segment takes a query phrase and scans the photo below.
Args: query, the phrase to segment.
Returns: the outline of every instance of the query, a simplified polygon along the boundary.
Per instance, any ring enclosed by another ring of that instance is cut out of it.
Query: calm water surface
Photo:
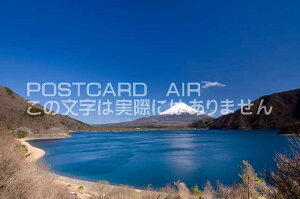
[[[66,139],[48,140],[38,140],[30,141],[32,145],[44,149],[46,152],[45,160],[54,172],[64,175],[93,181],[102,180],[106,180],[114,184],[124,184],[139,187],[146,187],[149,183],[156,187],[160,187],[170,182],[181,180],[185,182],[190,186],[197,184],[201,185],[208,180],[214,182],[219,180],[223,183],[228,184],[238,180],[239,166],[242,160],[249,160],[256,170],[275,168],[274,156],[276,152],[285,152],[288,148],[287,137],[277,135],[278,131],[253,130],[249,131],[231,130],[189,130],[187,131],[155,131],[133,132],[110,132],[88,133],[73,133],[71,138]]]

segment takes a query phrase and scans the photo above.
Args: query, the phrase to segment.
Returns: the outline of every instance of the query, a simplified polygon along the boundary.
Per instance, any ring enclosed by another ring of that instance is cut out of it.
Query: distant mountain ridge
[[[249,110],[255,114],[245,115],[241,114],[241,110],[238,110],[233,113],[226,115],[220,117],[216,119],[210,124],[210,128],[215,129],[285,129],[300,124],[300,89],[293,90],[277,93],[272,94],[261,97],[253,102],[254,105]],[[258,115],[256,114],[261,100],[264,100],[263,106],[270,107],[272,105],[273,109],[270,115],[266,115],[262,113]]]
[[[29,104],[27,100],[21,97],[8,88],[0,86],[0,122],[2,126],[6,126],[9,130],[14,131],[26,132],[29,137],[38,137],[36,136],[45,137],[57,137],[61,136],[62,137],[67,136],[69,131],[78,131],[88,129],[89,125],[80,121],[74,119],[70,117],[58,114],[56,115],[48,115],[43,112],[43,108],[39,105],[33,106]],[[27,110],[29,106],[33,107],[32,111],[37,111],[43,113],[39,116],[32,116],[27,114]]]
[[[207,116],[189,106],[184,103],[180,102],[182,103],[177,103],[173,106],[158,115],[148,117],[144,117],[133,121],[111,124],[109,124],[99,125],[102,126],[127,127],[136,128],[175,128],[190,127],[191,124],[195,122],[204,118],[209,118],[209,116]]]

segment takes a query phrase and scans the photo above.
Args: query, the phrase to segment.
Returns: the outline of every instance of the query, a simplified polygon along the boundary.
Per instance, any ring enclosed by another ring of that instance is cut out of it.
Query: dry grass
[[[18,146],[19,144],[12,136],[5,133],[1,131],[0,134],[0,198],[11,199],[9,198],[28,199],[59,199],[65,199],[74,198],[68,192],[66,188],[61,185],[55,183],[54,179],[48,174],[33,163],[29,163],[24,161],[25,155]]]
[[[300,199],[300,134],[298,130],[297,132],[293,134],[296,135],[290,139],[291,147],[291,153],[288,155],[278,154],[276,158],[277,160],[277,171],[269,173],[267,176],[270,181],[275,187],[271,190],[271,197],[275,199]]]

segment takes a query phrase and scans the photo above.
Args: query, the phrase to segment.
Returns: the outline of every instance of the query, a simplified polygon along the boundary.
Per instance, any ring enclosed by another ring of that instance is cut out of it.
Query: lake
[[[73,133],[71,137],[66,139],[44,140],[34,140],[29,142],[34,146],[41,148],[46,151],[45,160],[53,172],[66,176],[93,181],[106,180],[113,184],[123,184],[138,187],[146,187],[149,183],[156,187],[161,187],[171,182],[178,180],[184,181],[189,187],[195,184],[202,185],[207,181],[215,182],[218,180],[223,183],[230,184],[235,181],[239,181],[238,173],[240,172],[239,167],[242,163],[242,160],[248,160],[258,172],[264,169],[275,169],[275,163],[274,158],[276,153],[285,153],[289,148],[287,137],[277,135],[279,131],[265,130],[249,130],[245,131],[239,130],[167,130],[163,131],[116,132],[80,133]]]

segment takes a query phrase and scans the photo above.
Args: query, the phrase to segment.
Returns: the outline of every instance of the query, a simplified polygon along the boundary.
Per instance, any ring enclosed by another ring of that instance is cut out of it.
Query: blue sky
[[[0,1],[0,85],[9,87],[26,98],[26,82],[72,82],[76,81],[85,82],[116,82],[123,81],[130,82],[137,81],[146,82],[149,88],[148,96],[152,98],[163,98],[171,82],[189,82],[216,81],[228,85],[224,87],[213,87],[206,89],[202,92],[201,99],[255,99],[266,94],[299,88],[300,62],[300,1],[249,1],[245,2],[237,1],[72,1],[55,0],[47,2],[37,1]],[[134,119],[130,117],[99,116],[93,115],[87,118],[77,117],[89,123],[102,123]],[[46,100],[37,95],[33,100]]]

